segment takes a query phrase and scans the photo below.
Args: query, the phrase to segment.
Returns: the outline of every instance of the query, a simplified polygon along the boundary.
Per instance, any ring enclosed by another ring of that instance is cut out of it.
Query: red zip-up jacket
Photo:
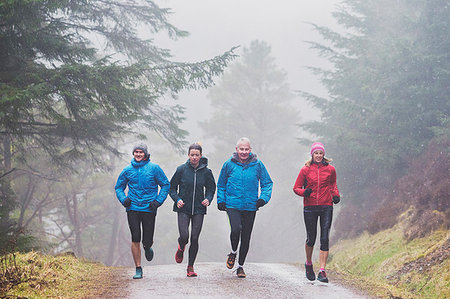
[[[332,200],[333,196],[340,196],[336,183],[336,172],[334,166],[327,163],[311,163],[311,165],[302,167],[295,183],[293,190],[296,194],[305,198],[304,199],[304,206],[325,205],[333,205]],[[306,188],[311,188],[312,192],[309,197],[304,197],[304,196],[304,192]]]

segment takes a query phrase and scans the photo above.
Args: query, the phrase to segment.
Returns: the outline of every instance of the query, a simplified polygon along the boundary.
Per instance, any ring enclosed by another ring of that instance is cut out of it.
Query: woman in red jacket
[[[325,150],[323,144],[318,141],[312,144],[310,153],[311,157],[301,169],[294,186],[293,191],[298,195],[303,197],[304,209],[304,218],[307,235],[306,245],[305,243],[306,259],[305,267],[306,271],[306,277],[311,281],[315,280],[315,274],[313,270],[312,257],[317,231],[317,223],[320,216],[320,228],[321,232],[320,239],[320,252],[319,256],[320,268],[317,279],[322,282],[329,282],[325,272],[325,268],[329,251],[329,232],[331,227],[333,210],[333,204],[339,203],[340,197],[336,184],[336,172],[334,167],[328,163],[332,160],[325,157]]]

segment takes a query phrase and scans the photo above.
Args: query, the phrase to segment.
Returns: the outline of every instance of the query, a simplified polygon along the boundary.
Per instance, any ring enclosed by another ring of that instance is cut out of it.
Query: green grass
[[[79,259],[71,255],[55,256],[45,255],[35,252],[30,252],[25,254],[19,253],[11,254],[3,258],[2,263],[1,275],[2,289],[0,289],[0,297],[51,298],[80,298],[113,297],[109,293],[111,289],[117,289],[114,284],[121,280],[120,275],[116,276],[116,268],[107,267],[101,264]],[[18,283],[7,283],[11,279]],[[8,272],[8,277],[4,274]]]
[[[441,246],[448,242],[449,231],[437,231],[426,237],[408,242],[404,239],[401,224],[393,228],[373,235],[366,233],[355,239],[341,241],[331,248],[328,267],[337,271],[343,275],[343,279],[377,297],[388,298],[394,296],[404,298],[450,298],[450,262],[448,257],[440,261],[435,261],[428,263],[424,263],[423,267],[417,265],[421,258],[427,257],[435,250],[441,248],[439,252],[443,252]],[[403,268],[407,263],[414,263],[415,267]]]

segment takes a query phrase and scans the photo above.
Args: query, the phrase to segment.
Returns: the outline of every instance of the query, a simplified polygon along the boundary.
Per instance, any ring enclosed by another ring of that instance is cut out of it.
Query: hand
[[[152,210],[156,211],[156,210],[160,205],[161,207],[161,203],[160,203],[156,200],[154,200],[150,202],[149,205],[150,210]]]
[[[219,203],[218,204],[218,209],[221,211],[226,211],[226,206],[225,202],[221,202]]]
[[[182,208],[184,205],[184,201],[180,199],[180,200],[177,201],[177,206],[178,208]]]
[[[340,197],[338,196],[333,196],[332,200],[334,204],[338,204],[340,201]]]
[[[312,189],[310,188],[306,188],[304,192],[304,196],[305,198],[310,196],[311,192],[312,194]]]
[[[124,201],[123,204],[124,207],[129,207],[131,204],[131,199],[127,197]]]
[[[201,203],[202,205],[206,207],[209,206],[209,200],[208,199],[204,199]]]
[[[256,207],[259,208],[265,205],[266,203],[264,199],[260,198],[261,199],[258,199],[256,203]]]

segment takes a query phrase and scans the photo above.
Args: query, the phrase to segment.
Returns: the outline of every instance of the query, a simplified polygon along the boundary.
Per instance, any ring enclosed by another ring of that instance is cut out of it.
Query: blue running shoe
[[[148,248],[144,248],[145,252],[145,256],[147,260],[147,261],[151,261],[153,259],[154,253],[153,249],[150,247]]]
[[[142,279],[143,277],[143,272],[142,267],[136,267],[136,272],[134,276],[133,275],[133,279]]]

